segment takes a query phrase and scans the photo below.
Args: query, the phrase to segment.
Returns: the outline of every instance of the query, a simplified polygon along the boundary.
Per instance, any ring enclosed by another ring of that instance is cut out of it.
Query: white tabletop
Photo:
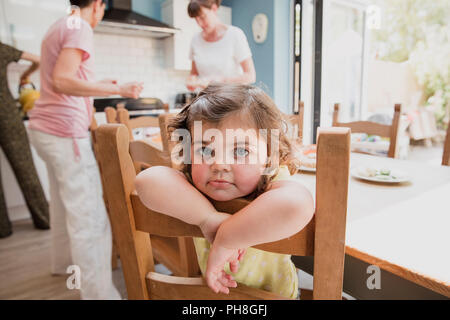
[[[409,182],[398,184],[384,184],[367,182],[350,177],[349,185],[346,242],[346,246],[414,273],[437,281],[446,286],[450,285],[450,167],[428,165],[423,163],[352,153],[350,167],[354,168],[361,165],[399,169],[409,174],[411,178]],[[315,195],[315,175],[308,173],[296,174],[294,179],[304,184]]]

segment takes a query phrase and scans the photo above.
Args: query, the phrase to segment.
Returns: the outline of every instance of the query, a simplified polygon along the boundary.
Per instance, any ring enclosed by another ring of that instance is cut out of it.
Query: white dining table
[[[396,184],[373,182],[358,179],[350,175],[349,182],[347,221],[346,226],[346,253],[365,262],[397,275],[450,298],[450,167],[429,165],[421,162],[402,160],[352,153],[350,164],[350,171],[359,166],[365,166],[375,168],[385,168],[401,170],[409,175],[409,181]],[[315,195],[315,173],[300,172],[292,178],[303,184]]]

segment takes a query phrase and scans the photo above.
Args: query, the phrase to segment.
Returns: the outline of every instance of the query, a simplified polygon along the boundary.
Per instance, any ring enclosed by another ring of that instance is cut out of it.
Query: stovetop
[[[94,106],[97,112],[103,112],[106,107],[115,107],[119,104],[123,104],[126,109],[131,111],[148,110],[164,110],[164,103],[160,99],[156,98],[141,98],[137,99],[125,98],[99,98],[94,100]]]

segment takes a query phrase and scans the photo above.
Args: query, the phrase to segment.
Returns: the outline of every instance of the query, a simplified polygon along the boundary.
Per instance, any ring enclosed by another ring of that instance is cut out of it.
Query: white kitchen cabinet
[[[189,52],[191,40],[194,35],[201,30],[194,19],[189,17],[187,10],[189,0],[167,0],[161,4],[161,17],[163,22],[173,26],[180,31],[172,37],[164,40],[165,41],[166,67],[177,70],[191,70],[191,62],[189,58]],[[232,10],[230,7],[220,6],[218,12],[219,17],[223,23],[231,25],[232,21]]]
[[[58,19],[66,14],[70,4],[69,0],[0,0],[0,40],[21,50],[30,52],[36,54],[40,54],[40,48],[42,39],[51,25]]]

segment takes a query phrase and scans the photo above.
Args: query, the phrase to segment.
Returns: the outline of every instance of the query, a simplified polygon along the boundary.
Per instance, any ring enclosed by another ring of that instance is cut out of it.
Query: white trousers
[[[112,282],[111,258],[112,250],[112,237],[110,224],[104,204],[102,193],[102,187],[98,167],[92,150],[90,138],[75,139],[79,149],[80,156],[78,160],[74,151],[74,142],[72,138],[64,138],[29,129],[30,139],[38,154],[45,162],[47,167],[50,187],[50,199],[51,249],[51,270],[53,274],[66,274],[68,265],[74,265],[80,267],[80,291],[82,299],[120,299],[120,295]]]

